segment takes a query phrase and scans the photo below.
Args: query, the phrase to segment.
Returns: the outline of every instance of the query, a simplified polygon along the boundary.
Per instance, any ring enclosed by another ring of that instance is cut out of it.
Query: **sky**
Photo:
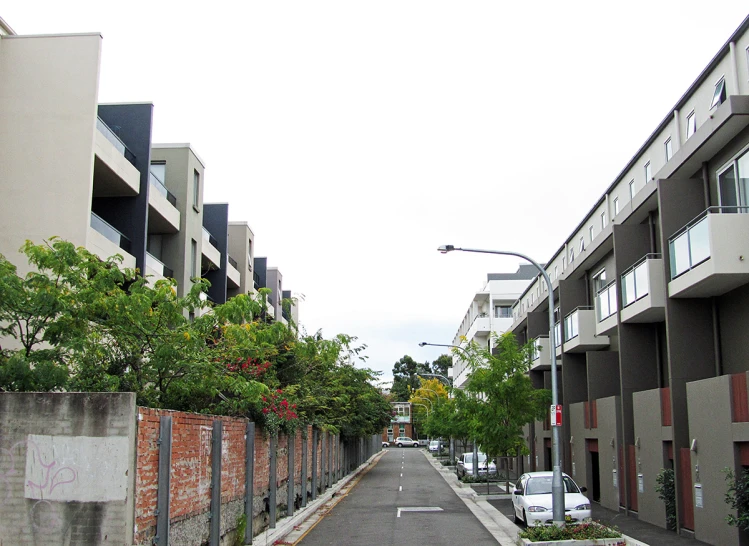
[[[391,378],[393,364],[405,354],[419,361],[435,360],[443,349],[417,346],[420,341],[451,344],[475,292],[481,290],[489,272],[515,272],[520,262],[517,258],[436,251],[439,245],[518,251],[543,262],[550,258],[747,15],[746,1],[724,0],[711,9],[704,1],[670,0],[613,2],[391,1],[178,2],[133,0],[129,2],[8,0],[0,6],[0,16],[19,34],[98,32],[103,36],[99,102],[154,102],[153,143],[190,143],[206,164],[204,202],[229,202],[230,221],[247,221],[255,234],[256,256],[265,256],[282,271],[284,287],[300,298],[300,322],[307,332],[347,333],[367,345],[368,366]]]

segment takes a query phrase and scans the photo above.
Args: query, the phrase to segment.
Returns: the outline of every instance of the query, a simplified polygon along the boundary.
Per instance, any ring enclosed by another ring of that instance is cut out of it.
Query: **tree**
[[[394,401],[408,401],[410,396],[410,391],[417,389],[420,385],[419,374],[428,373],[432,373],[428,363],[416,363],[410,356],[406,355],[395,363],[393,369],[393,386],[391,391]]]
[[[452,357],[444,353],[431,363],[431,373],[437,374],[448,377],[448,373],[449,369],[453,366],[453,362]]]
[[[507,456],[527,453],[527,447],[522,437],[524,425],[543,418],[550,402],[550,391],[534,388],[527,374],[531,360],[532,345],[519,346],[513,334],[508,332],[494,338],[494,350],[490,351],[475,344],[469,344],[463,351],[463,358],[472,369],[466,389],[467,396],[464,404],[470,416],[475,437],[482,448],[488,455]]]

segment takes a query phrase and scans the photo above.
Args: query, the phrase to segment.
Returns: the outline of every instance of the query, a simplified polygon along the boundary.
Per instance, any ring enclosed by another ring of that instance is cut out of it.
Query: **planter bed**
[[[612,529],[597,523],[589,523],[578,526],[570,526],[566,529],[584,528],[593,531],[587,535],[596,534],[602,535],[609,534],[608,538],[579,538],[579,539],[540,537],[535,540],[519,537],[522,533],[535,530],[535,528],[528,529],[520,533],[517,542],[518,546],[621,546],[627,546],[626,538],[616,529]],[[539,531],[547,531],[552,532],[556,528],[539,526]],[[618,534],[618,537],[610,537],[611,534]],[[596,533],[599,529],[601,533]]]

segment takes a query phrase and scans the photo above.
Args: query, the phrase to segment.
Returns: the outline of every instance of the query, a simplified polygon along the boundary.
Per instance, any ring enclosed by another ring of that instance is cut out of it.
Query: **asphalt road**
[[[426,543],[430,546],[463,544],[476,545],[498,543],[476,518],[419,449],[409,448],[390,448],[349,493],[297,543],[303,546],[344,545],[394,545]]]

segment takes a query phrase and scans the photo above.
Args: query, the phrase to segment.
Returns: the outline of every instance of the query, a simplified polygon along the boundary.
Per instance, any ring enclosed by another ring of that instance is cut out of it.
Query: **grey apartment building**
[[[563,470],[588,487],[590,496],[607,508],[637,513],[640,519],[666,527],[665,507],[655,490],[657,474],[668,467],[675,472],[678,532],[712,544],[727,545],[745,543],[738,531],[723,520],[730,510],[723,500],[727,487],[722,470],[749,468],[749,409],[746,402],[749,365],[749,97],[749,21],[748,17],[719,51],[546,264],[555,295],[556,347],[549,347],[548,287],[537,277],[514,304],[512,330],[522,342],[534,340],[540,349],[530,373],[536,386],[550,388],[551,353],[560,369],[560,399],[563,403],[562,450]],[[551,470],[551,432],[547,422],[536,422],[526,430],[531,455],[523,462],[526,469]]]
[[[167,278],[175,279],[178,296],[188,293],[195,277],[207,278],[211,284],[205,298],[218,305],[239,294],[255,294],[259,288],[254,270],[254,233],[246,222],[229,222],[229,203],[204,203],[205,163],[189,144],[160,144],[152,142],[154,105],[147,103],[99,104],[98,99],[102,37],[98,33],[19,36],[0,18],[0,197],[0,250],[24,275],[29,268],[19,249],[27,238],[38,244],[56,235],[105,259],[116,254],[123,256],[122,267],[136,268],[152,282]],[[275,267],[271,292],[282,294],[282,277]]]

